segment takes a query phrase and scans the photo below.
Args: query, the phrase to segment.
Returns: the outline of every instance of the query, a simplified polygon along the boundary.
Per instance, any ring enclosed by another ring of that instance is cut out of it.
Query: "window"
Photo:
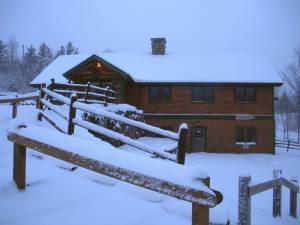
[[[256,100],[256,88],[254,87],[236,87],[235,90],[235,101],[238,102],[255,102]]]
[[[170,102],[171,100],[171,89],[170,87],[156,86],[152,86],[154,87],[150,87],[149,90],[150,102]]]
[[[236,130],[236,144],[239,145],[244,145],[245,143],[249,145],[255,145],[256,143],[256,128],[252,127],[237,127]]]
[[[212,86],[193,86],[192,89],[192,101],[195,102],[210,102],[214,101],[214,90]]]

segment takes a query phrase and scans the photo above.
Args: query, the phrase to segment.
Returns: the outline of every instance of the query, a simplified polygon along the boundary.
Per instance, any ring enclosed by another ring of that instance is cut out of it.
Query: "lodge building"
[[[166,38],[151,38],[152,53],[116,52],[87,55],[81,55],[60,56],[55,60],[30,83],[37,87],[42,83],[49,83],[53,77],[58,82],[91,83],[95,85],[109,85],[120,94],[120,102],[130,104],[144,111],[146,122],[165,129],[176,131],[183,121],[189,125],[188,141],[188,152],[197,152],[202,151],[206,152],[255,153],[274,153],[275,130],[274,109],[274,87],[282,85],[281,80],[272,66],[263,56],[256,54],[232,52],[220,52],[216,53],[198,52],[194,53],[190,52],[170,53],[166,52]]]

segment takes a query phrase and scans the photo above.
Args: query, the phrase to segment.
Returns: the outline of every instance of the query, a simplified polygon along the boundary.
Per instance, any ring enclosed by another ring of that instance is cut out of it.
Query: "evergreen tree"
[[[7,73],[8,71],[9,63],[7,47],[1,39],[0,42],[0,73]]]
[[[70,41],[69,41],[66,46],[66,54],[69,55],[78,54],[78,48],[76,48],[74,47],[72,42]]]
[[[59,50],[57,52],[55,58],[57,58],[59,56],[67,54],[66,53],[64,46],[61,46]]]
[[[40,72],[47,66],[52,62],[53,58],[52,50],[48,47],[46,43],[41,43],[39,47],[38,56],[38,66],[37,70],[38,74]]]
[[[36,53],[36,50],[32,45],[28,48],[27,49],[24,57],[24,61],[23,62],[25,75],[29,80],[35,77],[38,71],[38,57]]]

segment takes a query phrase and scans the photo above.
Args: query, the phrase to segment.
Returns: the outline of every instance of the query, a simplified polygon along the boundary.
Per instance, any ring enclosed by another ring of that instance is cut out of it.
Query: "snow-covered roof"
[[[169,53],[165,55],[154,55],[143,53],[136,53],[119,52],[115,53],[103,53],[98,56],[113,65],[131,77],[135,82],[156,83],[164,82],[171,83],[252,83],[262,83],[281,84],[282,82],[276,71],[268,60],[263,56],[258,54],[231,52],[207,53]],[[85,60],[92,55],[73,55],[69,56],[60,56],[30,83],[35,84],[45,82],[49,82],[52,77],[58,82],[65,82],[67,81],[63,74]]]
[[[67,82],[67,79],[62,75],[66,72],[79,64],[92,55],[86,54],[77,54],[75,55],[63,55],[58,57],[49,65],[37,76],[35,77],[31,83],[32,85],[37,84],[45,83],[49,83],[52,78],[54,78],[56,82],[65,83]]]
[[[217,83],[282,83],[282,81],[273,67],[267,59],[263,56],[258,54],[242,53],[233,53],[224,52],[220,53],[171,53],[164,55],[138,54],[136,53],[108,53],[102,54],[99,56],[130,75],[135,82],[166,82],[175,83],[194,82]]]

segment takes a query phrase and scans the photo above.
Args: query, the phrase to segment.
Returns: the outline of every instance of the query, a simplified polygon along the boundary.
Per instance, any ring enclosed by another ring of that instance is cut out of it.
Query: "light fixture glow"
[[[98,67],[96,68],[100,68],[101,66],[100,62],[97,62],[96,66]]]

